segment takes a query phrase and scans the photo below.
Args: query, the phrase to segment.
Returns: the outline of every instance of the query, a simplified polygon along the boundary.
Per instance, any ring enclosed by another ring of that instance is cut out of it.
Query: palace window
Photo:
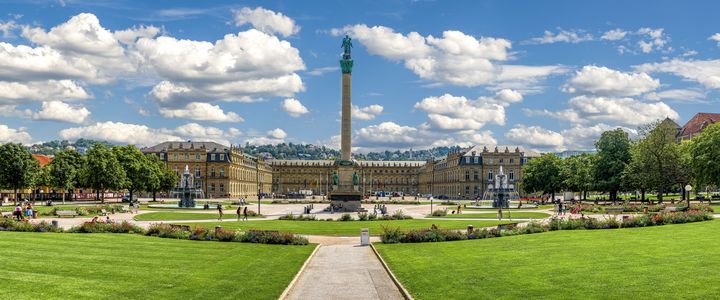
[[[198,167],[197,165],[195,168],[195,177],[198,178],[201,176],[200,169],[199,165]]]
[[[165,159],[165,153],[159,153],[159,156],[161,160]]]
[[[214,167],[212,168],[211,169],[211,177],[215,177],[215,171]]]
[[[494,176],[493,177],[493,172],[491,169],[488,173],[488,180],[493,180]]]
[[[510,170],[509,174],[508,175],[508,179],[510,180],[514,180],[514,170]]]
[[[211,154],[211,160],[214,160],[212,161],[216,160],[216,154]]]
[[[514,163],[514,159],[511,158],[510,160],[510,164],[513,164]]]
[[[219,158],[220,160],[224,160],[224,154],[219,154]]]
[[[173,160],[178,160],[178,155],[179,154],[175,153],[173,155]]]
[[[493,163],[493,159],[492,158],[488,158],[488,164],[492,164]]]
[[[479,163],[479,157],[474,157],[474,163],[477,164]]]
[[[472,158],[469,157],[465,157],[465,163],[468,164],[470,163],[470,159]]]
[[[500,159],[499,162],[501,164],[503,164],[503,159]]]
[[[224,192],[225,188],[224,189],[224,185],[225,184],[221,183],[220,182],[219,187],[220,192]]]
[[[215,190],[215,183],[211,183],[210,188],[211,192],[214,192]]]
[[[220,173],[220,177],[224,177],[225,175],[224,168],[221,167],[219,171]]]
[[[471,172],[467,171],[465,173],[465,180],[468,181],[470,180],[470,173]]]
[[[476,182],[479,178],[479,175],[477,170],[475,170],[474,173],[474,177],[473,177]]]
[[[200,155],[201,154],[197,153],[195,155],[195,160],[198,161],[200,160]]]
[[[189,153],[185,153],[184,155],[184,159],[187,160],[189,160]]]

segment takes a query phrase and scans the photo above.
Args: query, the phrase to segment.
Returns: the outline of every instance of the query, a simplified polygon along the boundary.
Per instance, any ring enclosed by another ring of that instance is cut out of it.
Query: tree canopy
[[[20,144],[7,143],[9,144],[0,145],[0,184],[2,187],[14,190],[15,197],[17,197],[17,190],[33,186],[36,178],[40,170],[39,162]]]
[[[554,154],[548,153],[540,156],[540,157],[529,160],[527,164],[523,166],[523,177],[522,186],[525,191],[530,193],[537,192],[541,192],[545,194],[552,194],[553,202],[555,193],[561,191],[563,187],[563,181],[561,177],[562,160]]]
[[[618,129],[607,131],[602,134],[599,140],[595,143],[597,151],[597,158],[594,170],[594,176],[597,190],[610,193],[610,200],[616,200],[617,194],[621,187],[623,173],[631,158],[630,149],[631,145],[628,133],[618,127]]]

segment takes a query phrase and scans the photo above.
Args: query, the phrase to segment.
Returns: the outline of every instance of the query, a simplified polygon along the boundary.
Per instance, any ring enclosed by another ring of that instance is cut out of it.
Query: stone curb
[[[321,245],[317,245],[313,251],[303,264],[301,268],[294,277],[293,279],[279,297],[278,300],[286,299],[289,294],[289,293],[296,284],[300,277],[304,272],[307,266],[311,260],[315,255],[320,247],[322,247]]]
[[[370,243],[370,246],[374,253],[381,263],[383,267],[386,271],[404,298],[405,299],[410,300],[414,300],[412,296],[410,294],[395,276],[374,246],[373,243]]]

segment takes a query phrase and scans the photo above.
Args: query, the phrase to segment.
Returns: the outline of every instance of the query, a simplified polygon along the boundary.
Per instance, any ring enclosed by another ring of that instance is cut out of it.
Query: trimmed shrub
[[[347,213],[345,214],[344,214],[340,217],[339,221],[352,221],[353,219],[352,215],[351,215]]]
[[[62,232],[62,229],[51,225],[49,222],[43,221],[36,223],[26,222],[22,221],[18,221],[14,219],[8,218],[0,218],[0,231],[9,231],[32,232]]]
[[[444,210],[437,210],[433,211],[432,216],[440,217],[448,215],[447,214],[447,210],[443,209]]]
[[[146,232],[140,227],[130,223],[126,221],[124,221],[120,223],[112,223],[90,222],[86,222],[79,226],[76,226],[69,229],[68,232],[75,233],[133,233],[142,234]]]
[[[273,244],[296,245],[306,245],[309,243],[307,239],[303,237],[295,235],[291,233],[283,233],[274,231],[258,230],[250,230],[242,234],[237,235],[237,241],[244,242],[254,243]]]
[[[367,221],[369,217],[368,214],[369,213],[361,212],[359,213],[358,214],[358,221]]]

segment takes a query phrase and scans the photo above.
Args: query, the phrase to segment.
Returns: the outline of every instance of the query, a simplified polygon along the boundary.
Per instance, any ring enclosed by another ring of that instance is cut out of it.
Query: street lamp
[[[693,187],[689,184],[685,186],[685,189],[687,193],[687,203],[688,209],[690,206],[690,195]]]

